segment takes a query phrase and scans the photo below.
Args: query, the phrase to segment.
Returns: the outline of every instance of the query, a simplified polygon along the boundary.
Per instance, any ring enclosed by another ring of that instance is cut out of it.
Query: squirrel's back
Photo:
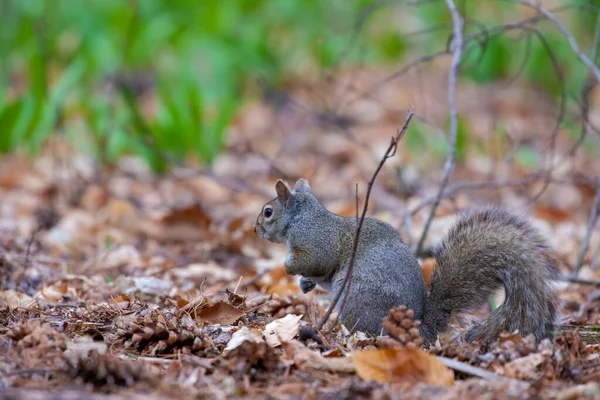
[[[469,341],[477,339],[492,340],[503,330],[512,331],[517,330],[523,335],[533,333],[538,340],[552,335],[555,320],[557,297],[551,286],[552,279],[558,273],[557,260],[551,255],[550,247],[544,239],[525,219],[496,206],[487,206],[461,215],[446,237],[433,251],[437,264],[431,277],[431,288],[425,304],[421,332],[426,342],[433,342],[438,333],[448,325],[451,313],[465,311],[484,304],[495,291],[504,286],[506,300],[484,320],[468,329],[465,338]]]

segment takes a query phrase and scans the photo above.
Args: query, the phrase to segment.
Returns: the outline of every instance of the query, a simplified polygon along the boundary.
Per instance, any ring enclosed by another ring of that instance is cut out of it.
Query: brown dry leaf
[[[207,322],[213,324],[233,324],[241,317],[245,315],[243,312],[227,303],[221,301],[197,311],[196,315],[197,319],[203,322]]]
[[[345,373],[353,373],[356,371],[355,366],[349,357],[332,357],[326,358],[308,348],[298,340],[290,340],[292,341],[281,343],[287,357],[292,359],[295,364],[300,368],[307,368],[319,370],[324,370],[332,372]]]
[[[66,280],[61,280],[56,282],[51,285],[41,288],[40,291],[41,296],[46,300],[52,303],[56,303],[67,300],[72,301],[78,300],[77,292],[76,292],[75,288],[69,287],[69,282]]]
[[[553,223],[557,223],[566,221],[572,219],[573,217],[572,213],[570,212],[553,207],[541,204],[535,204],[533,211],[533,216],[540,219]]]
[[[129,201],[122,199],[110,199],[105,208],[106,213],[110,224],[125,229],[130,229],[135,230],[139,225],[140,217],[135,206]]]
[[[178,295],[175,295],[172,299],[178,308],[181,309],[187,305],[189,304],[189,300],[185,299]]]
[[[245,228],[245,226],[246,222],[244,218],[240,217],[236,217],[231,220],[228,225],[227,229],[230,234],[231,234],[241,229]]]
[[[211,224],[212,220],[208,214],[198,205],[193,205],[189,207],[174,210],[160,218],[144,225],[144,229],[147,234],[152,237],[160,240],[175,241],[192,241],[204,239],[207,235],[208,229]]]
[[[507,377],[525,380],[532,380],[539,379],[542,372],[537,369],[547,358],[541,353],[533,353],[526,356],[518,358],[510,362],[503,366],[504,373]]]
[[[211,219],[205,211],[198,205],[193,205],[186,208],[175,210],[161,218],[161,223],[168,226],[171,225],[171,226],[181,224],[188,225],[192,225],[196,227],[205,229],[211,224]]]
[[[116,303],[120,303],[125,302],[130,303],[134,301],[134,298],[131,297],[125,294],[122,294],[120,295],[114,299],[112,300]]]
[[[354,217],[356,214],[356,204],[353,202],[349,202],[343,201],[345,202],[330,205],[331,211],[337,214],[348,217]]]
[[[110,199],[108,191],[104,187],[97,185],[90,185],[84,192],[81,199],[81,207],[88,211],[95,211],[100,209],[106,205]]]
[[[284,298],[286,295],[291,295],[296,294],[300,292],[299,286],[293,283],[289,282],[289,283],[282,282],[268,287],[266,291],[267,294],[276,294]]]
[[[420,349],[414,348],[405,348],[403,349],[381,349],[353,352],[351,356],[358,375],[365,381],[369,381],[373,380],[380,383],[391,382],[408,381],[416,383],[423,382],[428,384],[450,386],[454,385],[454,372],[442,364],[433,356]]]
[[[270,281],[265,291],[266,294],[276,294],[283,297],[289,294],[296,294],[300,292],[299,286],[295,283],[291,277],[287,275],[282,267],[278,267],[273,269],[265,276],[265,280]]]
[[[24,293],[11,290],[7,290],[0,292],[0,301],[5,301],[10,309],[21,308],[27,308],[31,306],[34,302],[33,298]]]

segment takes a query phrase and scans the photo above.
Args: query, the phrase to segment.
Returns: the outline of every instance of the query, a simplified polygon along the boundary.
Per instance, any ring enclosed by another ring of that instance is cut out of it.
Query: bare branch
[[[560,19],[540,5],[526,0],[513,0],[519,3],[535,9],[547,19],[553,22],[567,40],[572,50],[580,61],[588,68],[592,71],[597,81],[600,82],[600,71],[592,60],[591,60],[580,50],[576,41],[572,34]]]
[[[446,0],[447,6],[452,16],[453,22],[453,57],[448,80],[448,97],[450,120],[450,130],[449,153],[446,160],[440,186],[436,197],[417,247],[417,253],[421,252],[427,234],[435,213],[454,168],[454,161],[456,152],[458,123],[458,118],[455,101],[456,80],[461,59],[463,43],[462,26],[462,19],[457,10],[453,0]]]
[[[577,277],[579,271],[582,267],[585,255],[589,246],[590,240],[597,220],[600,207],[600,180],[598,180],[596,187],[596,192],[591,211],[587,224],[586,231],[586,236],[585,236],[581,246],[579,252],[575,268],[572,275],[573,277]]]
[[[600,241],[599,241],[590,258],[590,265],[591,269],[595,271],[598,267],[597,261],[596,261],[600,256]]]
[[[597,61],[597,53],[598,47],[600,44],[600,12],[598,12],[596,20],[593,43],[591,53],[591,60],[595,65]]]
[[[600,286],[600,280],[597,280],[583,279],[571,276],[559,276],[558,280],[577,284],[584,285],[596,286]]]
[[[441,356],[437,356],[436,359],[446,366],[456,371],[480,378],[490,380],[504,380],[511,381],[515,380],[486,370],[457,360]]]
[[[346,273],[342,286],[331,303],[327,311],[317,326],[317,330],[321,330],[328,320],[340,299],[342,293],[345,293],[338,315],[343,310],[351,288],[351,280],[354,268],[355,260],[360,234],[364,221],[368,207],[369,200],[373,185],[378,174],[382,168],[386,160],[394,156],[399,142],[404,135],[414,114],[413,110],[409,110],[403,125],[396,135],[391,138],[390,144],[369,182],[361,215],[358,221],[351,254]]]

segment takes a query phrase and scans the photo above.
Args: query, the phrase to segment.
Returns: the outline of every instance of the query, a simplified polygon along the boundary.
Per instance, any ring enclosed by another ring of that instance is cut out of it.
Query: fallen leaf
[[[264,332],[266,341],[269,346],[274,347],[281,345],[281,342],[287,342],[293,339],[298,334],[300,320],[304,315],[297,315],[289,314],[284,317],[276,320],[266,325]]]
[[[107,350],[107,344],[102,342],[95,341],[89,336],[83,336],[72,340],[67,342],[67,348],[64,353],[65,357],[74,363],[78,359],[88,357],[89,353],[93,351],[97,352],[99,354],[105,354]]]
[[[283,342],[281,347],[285,350],[285,354],[300,368],[307,368],[319,370],[324,370],[332,372],[345,373],[354,373],[356,370],[352,360],[348,357],[324,357],[313,351],[297,340],[291,340],[288,342]]]
[[[238,276],[234,272],[221,266],[213,261],[210,261],[205,263],[198,263],[190,264],[184,267],[173,269],[172,274],[176,277],[182,280],[189,280],[195,278],[200,278],[209,277],[218,281],[229,281],[234,279]]]
[[[104,210],[110,224],[123,229],[132,230],[138,229],[141,218],[135,206],[130,201],[123,199],[112,199],[108,201]]]
[[[125,294],[122,294],[118,296],[112,301],[115,303],[124,303],[122,302],[130,303],[134,301],[135,299]]]
[[[422,382],[429,384],[436,385],[452,386],[454,383],[454,375],[452,371],[441,363],[433,356],[420,349],[412,348],[405,348],[403,349],[383,349],[369,350],[354,352],[351,355],[357,373],[364,381],[375,381],[380,383],[391,382],[407,381],[415,383]]]
[[[207,322],[211,324],[233,324],[241,317],[245,315],[243,312],[227,303],[221,301],[202,309],[201,309],[196,312],[196,317],[204,322]]]
[[[11,290],[6,290],[1,292],[0,293],[0,300],[4,300],[10,309],[21,308],[28,308],[34,303],[33,298],[24,293]]]
[[[198,205],[194,205],[189,207],[172,211],[163,217],[144,226],[146,233],[152,237],[162,240],[175,241],[186,241],[201,240],[207,236],[209,226],[211,225],[211,219],[205,211]]]
[[[251,330],[244,326],[234,333],[231,338],[228,342],[224,350],[229,351],[234,349],[240,346],[243,342],[248,341],[259,343],[264,342],[261,331],[255,330]]]
[[[538,366],[542,364],[547,358],[541,353],[533,353],[526,356],[518,358],[504,365],[504,374],[511,378],[526,380],[532,380],[539,379],[542,372],[538,370]]]
[[[264,280],[267,286],[265,292],[267,294],[276,294],[283,297],[289,294],[296,294],[300,292],[299,286],[294,282],[292,277],[286,274],[283,267],[277,267],[268,272],[265,276]]]
[[[550,206],[540,204],[536,204],[533,210],[533,216],[540,219],[553,223],[556,223],[566,221],[572,218],[572,213]]]
[[[128,293],[138,291],[147,294],[151,295],[166,296],[168,295],[173,285],[173,283],[169,281],[163,280],[153,277],[135,277],[134,280],[135,287],[125,292]]]
[[[67,294],[68,289],[68,285],[66,281],[62,280],[56,282],[49,286],[41,288],[40,292],[43,297],[50,302],[55,303],[61,302]]]
[[[192,205],[192,206],[185,208],[175,210],[161,218],[161,222],[166,225],[186,224],[201,228],[207,228],[211,221],[211,219],[205,211],[198,205]]]
[[[47,238],[50,244],[58,246],[77,246],[88,238],[93,237],[96,229],[96,223],[92,215],[82,210],[73,210],[61,218],[60,222],[49,231]]]

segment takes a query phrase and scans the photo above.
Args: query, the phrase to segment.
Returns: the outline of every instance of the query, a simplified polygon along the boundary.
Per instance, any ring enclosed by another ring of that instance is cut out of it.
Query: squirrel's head
[[[292,217],[300,212],[298,205],[305,202],[306,194],[313,198],[309,184],[305,179],[298,179],[292,191],[284,181],[278,180],[275,186],[277,197],[264,205],[262,210],[257,218],[254,229],[257,234],[262,238],[277,243],[282,243],[286,242],[288,224]]]

